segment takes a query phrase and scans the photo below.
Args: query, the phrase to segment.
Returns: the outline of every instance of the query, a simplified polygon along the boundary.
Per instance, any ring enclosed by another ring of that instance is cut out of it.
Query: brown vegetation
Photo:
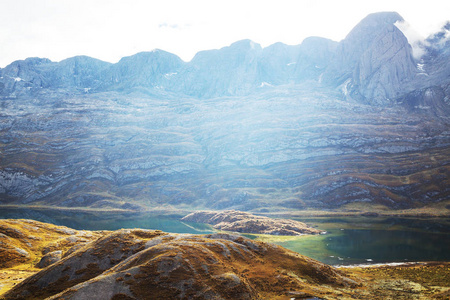
[[[91,236],[92,241],[82,247],[69,252],[67,248],[60,248],[63,253],[63,258],[37,273],[34,265],[17,260],[11,266],[0,269],[0,281],[7,292],[3,295],[3,299],[90,299],[94,294],[96,299],[290,299],[304,299],[316,297],[320,299],[448,299],[450,288],[449,263],[421,264],[394,267],[350,268],[337,269],[278,246],[250,240],[238,235],[222,234],[197,235],[183,234],[170,234],[159,231],[136,229],[124,229],[112,232],[81,232],[58,226],[27,220],[2,220],[3,232],[9,233],[9,239],[2,240],[2,247],[11,242],[8,247],[31,240],[37,235],[30,223],[39,228],[42,234],[48,234],[49,239],[37,239],[33,247],[26,248],[36,261],[44,255],[42,249],[56,249],[47,245],[66,238],[67,234]]]

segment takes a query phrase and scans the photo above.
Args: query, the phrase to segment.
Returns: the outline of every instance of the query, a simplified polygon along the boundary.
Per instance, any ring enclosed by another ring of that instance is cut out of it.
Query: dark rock
[[[62,256],[62,251],[60,250],[56,251],[55,251],[48,253],[44,255],[36,266],[38,268],[45,268],[61,260]]]

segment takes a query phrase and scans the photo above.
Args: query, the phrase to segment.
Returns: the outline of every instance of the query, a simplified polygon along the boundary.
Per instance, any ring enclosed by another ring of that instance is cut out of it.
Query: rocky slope
[[[450,45],[447,39],[448,26],[428,39],[420,62],[413,59],[408,41],[395,24],[403,19],[396,13],[377,13],[364,19],[339,43],[316,37],[307,39],[297,46],[277,44],[264,48],[249,40],[240,41],[222,49],[199,52],[191,62],[184,62],[174,55],[160,50],[136,54],[113,64],[86,57],[71,58],[58,63],[46,59],[32,58],[15,62],[0,70],[0,204],[131,209],[135,210],[158,207],[255,210],[260,211],[314,208],[324,209],[337,208],[353,203],[364,203],[392,208],[412,208],[450,199],[450,100]]]
[[[28,244],[30,253],[42,261],[45,255],[37,250],[49,248],[61,250],[62,258],[50,264],[45,269],[36,269],[32,265],[15,260],[9,267],[0,266],[0,299],[203,299],[444,299],[448,296],[450,267],[449,263],[412,263],[402,266],[357,267],[336,269],[280,247],[265,243],[252,241],[236,235],[224,234],[195,235],[166,233],[159,231],[139,229],[123,229],[112,232],[78,231],[69,228],[28,220],[1,220],[2,234],[8,238],[2,240],[2,247],[15,247],[17,243]],[[81,237],[86,240],[71,248],[63,242],[70,237]]]
[[[341,99],[333,92],[318,88],[311,92],[312,83],[307,86],[273,89],[246,97],[231,97],[207,100],[158,98],[141,93],[126,95],[115,93],[36,99],[31,101],[27,99],[3,100],[0,118],[1,137],[0,142],[0,197],[2,204],[26,204],[80,207],[139,209],[165,206],[196,207],[213,209],[272,210],[339,207],[348,203],[361,202],[384,205],[393,208],[417,207],[449,198],[449,122],[426,112],[412,112],[397,106],[382,108]]]
[[[138,229],[122,230],[104,233],[100,238],[72,252],[66,252],[63,258],[36,274],[26,279],[2,296],[6,299],[86,299],[95,295],[96,299],[246,299],[268,299],[294,297],[335,297],[358,285],[355,281],[345,276],[339,270],[277,246],[253,241],[236,235],[220,234],[203,235],[173,234],[157,231]],[[15,221],[27,227],[28,221]]]
[[[231,210],[231,211],[214,212],[212,211],[201,211],[192,213],[180,219],[184,221],[211,224],[215,229],[235,232],[246,233],[266,234],[273,235],[285,235],[289,236],[293,235],[314,234],[318,234],[322,231],[310,227],[301,222],[287,219],[274,219],[262,216],[253,215],[249,213]]]
[[[8,219],[6,220],[0,220],[0,268],[7,268],[21,266],[34,266],[38,268],[43,268],[61,259],[62,253],[69,253],[89,242],[96,239],[101,236],[102,232],[96,232],[78,231],[62,226],[57,226],[32,220],[21,219],[17,220]]]

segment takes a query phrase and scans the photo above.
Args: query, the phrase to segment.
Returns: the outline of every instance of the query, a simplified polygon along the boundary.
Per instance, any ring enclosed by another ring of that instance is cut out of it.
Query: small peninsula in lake
[[[232,210],[218,212],[210,211],[200,211],[189,214],[180,220],[184,221],[211,224],[215,229],[234,232],[276,235],[284,235],[291,236],[307,234],[319,234],[323,231],[307,226],[305,223],[288,219],[274,219],[263,216],[258,216],[245,212]]]

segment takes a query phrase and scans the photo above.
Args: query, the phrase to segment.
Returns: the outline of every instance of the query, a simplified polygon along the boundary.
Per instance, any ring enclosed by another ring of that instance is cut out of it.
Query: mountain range
[[[28,204],[67,207],[142,209],[170,206],[185,208],[232,209],[262,211],[319,208],[323,209],[349,207],[357,205],[381,205],[388,208],[411,208],[450,201],[450,23],[422,42],[423,56],[415,57],[407,38],[397,25],[405,20],[395,12],[369,14],[340,42],[313,36],[294,46],[277,43],[265,48],[250,40],[241,40],[221,49],[198,52],[190,62],[185,62],[175,55],[161,50],[137,53],[112,64],[81,55],[58,62],[43,58],[30,58],[14,62],[0,70],[0,204]]]

